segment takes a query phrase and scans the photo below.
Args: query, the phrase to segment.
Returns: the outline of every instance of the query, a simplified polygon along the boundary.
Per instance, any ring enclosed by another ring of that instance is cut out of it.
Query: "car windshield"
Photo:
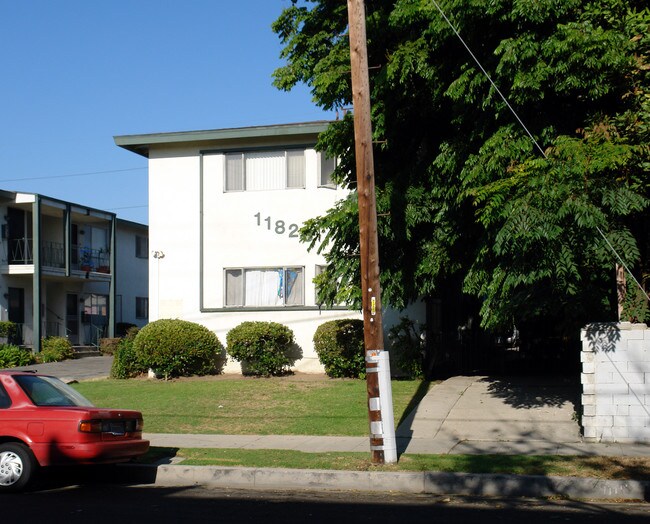
[[[14,378],[35,405],[40,406],[76,406],[91,407],[94,405],[90,401],[71,387],[55,377],[31,375],[15,375]]]

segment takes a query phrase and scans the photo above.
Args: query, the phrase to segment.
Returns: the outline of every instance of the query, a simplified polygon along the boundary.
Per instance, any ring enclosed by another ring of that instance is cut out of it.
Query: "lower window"
[[[251,307],[275,307],[304,305],[304,270],[300,267],[279,267],[277,268],[230,268],[225,270],[225,306],[230,307],[244,306]]]
[[[136,297],[136,319],[148,319],[148,297]]]

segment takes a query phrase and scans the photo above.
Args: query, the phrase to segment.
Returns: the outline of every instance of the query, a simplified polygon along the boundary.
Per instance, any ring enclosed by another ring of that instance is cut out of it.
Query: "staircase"
[[[89,345],[81,346],[73,346],[73,350],[75,355],[75,359],[83,358],[88,357],[102,356],[101,352],[97,346]]]

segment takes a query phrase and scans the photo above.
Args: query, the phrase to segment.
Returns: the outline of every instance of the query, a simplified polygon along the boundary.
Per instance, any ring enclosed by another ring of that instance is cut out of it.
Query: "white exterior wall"
[[[174,156],[150,157],[149,164],[149,272],[150,321],[166,318],[188,319],[200,315],[199,295],[200,249],[200,216],[199,212],[200,194],[200,165],[198,151],[190,150],[175,150]],[[162,258],[155,258],[155,252],[162,254]]]
[[[150,257],[150,321],[162,318],[178,318],[199,323],[214,331],[225,346],[227,332],[244,321],[273,321],[289,326],[303,355],[293,368],[305,372],[323,372],[313,348],[312,337],[318,325],[329,320],[341,318],[361,318],[360,312],[345,310],[317,310],[315,302],[315,289],[313,283],[317,264],[324,264],[324,258],[314,252],[308,253],[305,245],[289,235],[291,224],[301,227],[305,220],[325,211],[345,194],[339,189],[317,188],[317,153],[312,149],[306,149],[306,189],[262,191],[224,192],[223,175],[223,154],[205,154],[202,160],[197,149],[151,150],[149,167],[150,251],[165,254],[162,258]],[[304,267],[305,308],[285,308],[258,310],[219,311],[224,305],[224,267]],[[238,363],[228,362],[225,372],[241,372]],[[201,219],[201,173],[203,173],[203,223]],[[284,221],[284,233],[275,232],[278,219]],[[271,230],[267,229],[266,217],[271,217]],[[201,290],[201,264],[203,264],[203,286]],[[203,247],[200,239],[203,226]],[[203,295],[203,311],[201,305],[201,291]],[[260,212],[260,226],[256,216]]]
[[[609,442],[650,442],[650,331],[645,324],[633,324],[624,322],[617,324],[591,324],[581,331],[582,348],[581,359],[582,359],[583,413],[582,421],[585,440]]]

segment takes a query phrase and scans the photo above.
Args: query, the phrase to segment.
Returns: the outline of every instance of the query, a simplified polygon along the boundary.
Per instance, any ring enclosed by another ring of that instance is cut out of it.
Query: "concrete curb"
[[[421,472],[363,472],[351,471],[199,466],[168,465],[148,466],[134,465],[128,467],[141,469],[142,476],[157,486],[173,487],[184,486],[200,486],[212,488],[296,490],[349,490],[379,492],[401,492],[418,494],[541,498],[557,496],[572,499],[623,500],[650,501],[650,482],[631,480],[608,480],[588,478],[548,476],[527,476],[461,473]]]

